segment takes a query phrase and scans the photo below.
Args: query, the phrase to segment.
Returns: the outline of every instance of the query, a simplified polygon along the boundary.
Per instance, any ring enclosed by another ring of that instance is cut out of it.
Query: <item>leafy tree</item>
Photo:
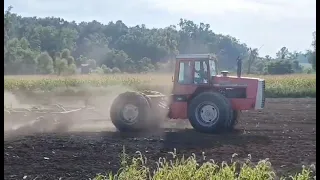
[[[4,61],[6,69],[5,70],[5,74],[34,74],[36,71],[36,56],[37,54],[30,49],[28,41],[24,38],[20,39],[14,38],[9,40],[6,46],[5,57]]]
[[[266,61],[269,62],[273,59],[272,58],[270,55],[266,55],[265,58]]]
[[[312,67],[316,72],[316,32],[317,31],[313,32],[313,41],[312,43],[313,49],[314,50],[310,51],[309,59],[308,57],[309,63],[313,64],[312,65]]]
[[[103,69],[104,74],[111,74],[112,73],[112,69],[111,69],[105,65],[103,64],[101,67],[102,71]]]
[[[94,59],[91,59],[87,60],[87,62],[88,63],[90,68],[93,69],[97,68],[96,67],[96,61]]]
[[[282,60],[286,58],[287,58],[287,57],[289,53],[288,48],[284,47],[282,47],[276,54],[276,55],[278,59],[282,59]]]
[[[60,75],[65,72],[66,72],[68,68],[68,64],[67,60],[63,59],[59,59],[61,58],[55,60],[55,72],[59,75]]]
[[[267,65],[267,72],[270,74],[279,74],[277,75],[286,74],[290,74],[294,72],[292,65],[292,64],[293,63],[288,60],[277,60],[279,61],[271,62]]]
[[[91,71],[91,73],[98,74],[104,74],[104,70],[100,67],[97,67],[97,68]]]
[[[247,57],[248,73],[261,73],[261,69],[267,70],[267,64],[277,60],[270,57],[260,58],[257,50],[253,47],[249,47],[234,37],[227,35],[217,34],[210,29],[210,25],[202,22],[197,23],[186,19],[180,19],[177,26],[173,25],[169,25],[164,28],[155,28],[149,29],[143,24],[130,27],[125,24],[120,20],[106,24],[95,21],[78,23],[65,21],[63,18],[55,17],[38,18],[36,17],[23,17],[11,12],[12,7],[9,7],[4,13],[4,60],[5,74],[25,74],[50,73],[50,70],[39,70],[40,66],[42,69],[46,64],[37,64],[39,59],[45,58],[48,63],[50,58],[40,52],[46,52],[51,57],[53,64],[53,68],[56,74],[74,73],[76,68],[94,58],[96,64],[93,68],[100,67],[106,74],[112,69],[117,69],[114,71],[134,73],[161,70],[172,71],[174,66],[174,59],[175,55],[183,53],[208,53],[215,54],[219,62],[219,69],[234,71],[236,67],[236,60],[238,56]],[[290,53],[285,46],[277,54],[277,59],[294,61],[297,56],[301,52],[296,52]],[[308,57],[315,70],[316,59],[315,44],[315,32],[314,34],[313,49]]]
[[[61,58],[67,60],[68,64],[69,65],[74,64],[74,58],[72,57],[69,49],[64,49],[61,54]]]
[[[155,66],[151,63],[151,59],[150,59],[146,57],[142,58],[139,62],[138,60],[136,70],[137,68],[138,72],[148,72],[152,71],[151,72],[155,70]]]
[[[11,9],[14,7],[10,6],[9,6],[7,10],[5,11],[4,18],[4,44],[5,46],[9,38],[9,34],[11,29],[12,24]]]
[[[82,64],[86,64],[88,60],[88,58],[82,55],[80,55],[76,60],[76,65],[79,66]]]
[[[46,52],[44,52],[40,54],[37,58],[37,69],[39,74],[50,74],[54,72],[53,61],[49,54]]]
[[[257,58],[259,54],[258,55],[258,50],[257,48],[251,49],[250,47],[249,51],[250,53],[248,61],[248,67],[247,74],[250,74],[251,72],[251,68],[253,64]]]
[[[71,64],[69,65],[68,65],[66,69],[65,74],[70,75],[72,75],[76,73],[77,68],[75,64]]]
[[[112,73],[121,73],[121,70],[119,68],[115,67],[113,68],[112,69]]]

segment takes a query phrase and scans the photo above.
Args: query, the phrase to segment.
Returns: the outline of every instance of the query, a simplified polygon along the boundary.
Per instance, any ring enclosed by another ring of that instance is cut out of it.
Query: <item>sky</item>
[[[213,32],[226,35],[230,35],[240,40],[241,43],[246,43],[249,47],[260,48],[259,51],[260,56],[270,55],[274,57],[276,53],[281,47],[286,46],[291,51],[304,51],[311,48],[312,36],[312,32],[316,30],[316,0],[88,0],[4,0],[4,7],[13,6],[12,12],[16,13],[22,16],[32,16],[45,17],[49,16],[60,17],[66,20],[79,22],[96,20],[104,24],[113,21],[121,20],[126,24],[130,26],[141,24],[145,24],[148,28],[157,27],[165,27],[171,25],[177,25],[180,18],[191,20],[198,24],[202,22],[210,25]]]

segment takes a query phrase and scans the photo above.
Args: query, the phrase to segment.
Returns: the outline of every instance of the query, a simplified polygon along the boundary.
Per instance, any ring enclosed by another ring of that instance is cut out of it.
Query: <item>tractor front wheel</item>
[[[224,96],[218,93],[212,92],[205,92],[198,95],[193,99],[191,101],[188,107],[188,117],[190,122],[194,129],[200,132],[209,133],[219,132],[225,129],[226,124],[233,116],[231,106],[230,104]]]

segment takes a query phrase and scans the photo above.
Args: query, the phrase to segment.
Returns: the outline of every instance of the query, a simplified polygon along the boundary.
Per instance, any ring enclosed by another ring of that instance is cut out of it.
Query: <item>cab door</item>
[[[176,64],[176,70],[173,88],[172,93],[169,116],[173,119],[187,119],[187,112],[188,100],[191,95],[195,92],[198,87],[204,85],[208,85],[210,81],[208,61],[202,60],[178,60]],[[201,71],[203,72],[198,72]]]

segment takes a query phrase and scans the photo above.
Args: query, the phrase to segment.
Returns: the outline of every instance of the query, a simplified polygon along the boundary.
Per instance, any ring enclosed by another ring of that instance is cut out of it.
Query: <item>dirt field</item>
[[[188,156],[194,153],[201,159],[201,153],[205,152],[207,159],[213,159],[217,161],[230,160],[233,153],[237,153],[239,158],[245,158],[250,153],[254,162],[260,159],[269,158],[275,169],[279,174],[293,173],[300,169],[302,164],[309,165],[316,162],[316,99],[267,99],[266,108],[260,112],[243,112],[236,131],[230,134],[212,135],[196,133],[191,129],[165,129],[165,132],[159,132],[152,134],[119,134],[108,122],[92,124],[92,133],[86,125],[85,132],[80,132],[81,126],[77,126],[77,131],[61,134],[53,133],[4,138],[4,179],[47,179],[90,179],[98,173],[103,173],[107,171],[116,171],[119,167],[119,154],[125,145],[127,153],[132,154],[139,150],[148,157],[150,164],[162,156],[168,156],[167,152],[177,148],[177,152]]]

